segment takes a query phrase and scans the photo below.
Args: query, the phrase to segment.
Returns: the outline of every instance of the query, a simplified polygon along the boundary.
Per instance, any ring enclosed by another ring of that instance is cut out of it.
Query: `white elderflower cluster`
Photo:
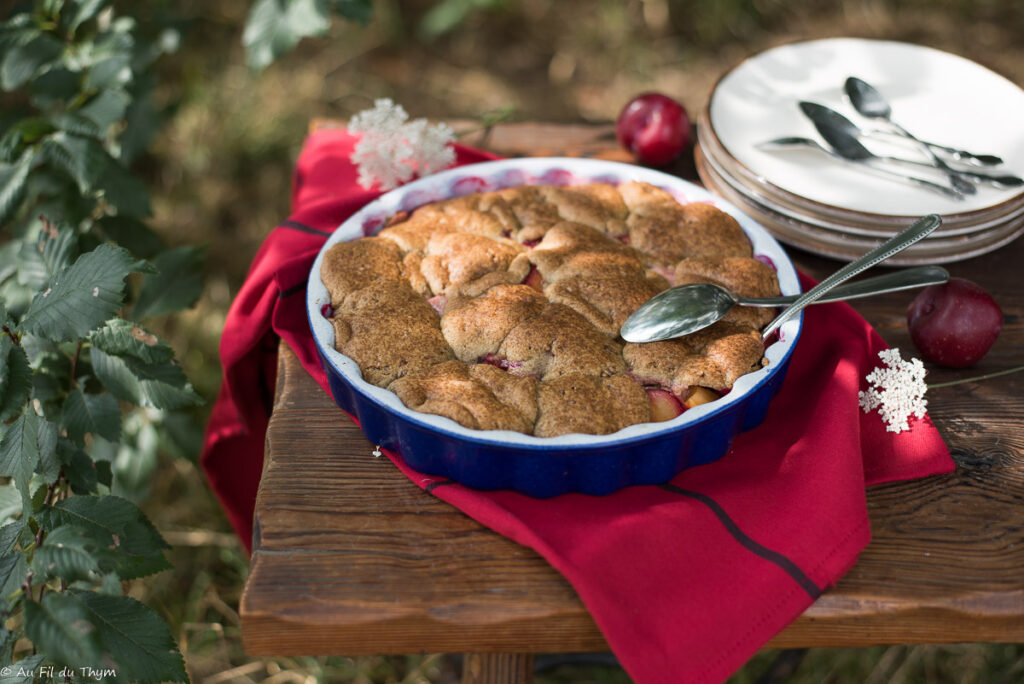
[[[367,189],[377,184],[383,192],[392,189],[416,176],[424,176],[441,170],[455,162],[455,151],[450,145],[455,139],[454,130],[442,123],[431,126],[424,118],[408,122],[408,115],[403,107],[386,98],[376,100],[373,108],[365,110],[353,116],[348,125],[349,131],[362,135],[354,149],[352,160],[359,170],[358,183]]]
[[[903,360],[898,349],[893,348],[879,351],[879,357],[887,367],[877,367],[865,377],[870,386],[868,390],[859,392],[859,404],[865,413],[877,409],[887,426],[887,431],[898,433],[910,429],[908,421],[912,415],[922,419],[926,413],[927,401],[923,398],[928,388],[924,380],[926,371],[920,359]]]

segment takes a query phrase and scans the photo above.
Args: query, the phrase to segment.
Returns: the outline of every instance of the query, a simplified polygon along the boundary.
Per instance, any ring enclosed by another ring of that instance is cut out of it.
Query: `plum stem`
[[[1024,370],[1024,365],[973,377],[944,382],[942,383],[928,384],[929,389],[953,386],[970,382],[974,382],[1010,374]]]

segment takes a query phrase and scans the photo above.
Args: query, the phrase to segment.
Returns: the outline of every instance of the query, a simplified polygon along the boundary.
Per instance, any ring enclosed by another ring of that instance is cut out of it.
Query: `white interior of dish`
[[[892,118],[919,138],[977,152],[999,154],[1006,163],[991,170],[1024,176],[1024,131],[1020,113],[1024,111],[1024,91],[1005,78],[967,59],[931,48],[904,43],[850,38],[835,38],[782,45],[749,58],[723,77],[713,92],[709,107],[709,125],[728,152],[753,175],[800,197],[849,210],[879,215],[918,216],[930,213],[953,215],[984,211],[1024,196],[1020,188],[1000,189],[979,183],[977,194],[960,201],[873,174],[812,149],[764,151],[756,144],[783,136],[802,136],[821,141],[812,123],[801,112],[797,104],[804,99],[829,106],[864,128],[886,128],[886,124],[861,117],[848,101],[843,88],[847,76],[856,76],[875,86],[892,105]],[[931,161],[920,149],[902,144],[890,144],[873,138],[861,140],[873,152]],[[901,167],[905,171],[943,183],[944,177],[927,169]]]
[[[731,204],[700,187],[672,175],[633,165],[607,161],[569,158],[529,158],[480,163],[453,169],[417,180],[384,194],[348,219],[330,236],[312,266],[307,289],[307,313],[317,346],[337,372],[366,397],[409,420],[464,439],[516,445],[524,448],[566,445],[608,445],[676,430],[735,403],[766,379],[790,353],[799,334],[803,314],[786,322],[780,329],[779,339],[766,350],[767,366],[738,379],[729,393],[717,400],[688,410],[671,421],[633,425],[611,435],[591,435],[575,434],[541,438],[510,431],[484,431],[465,428],[449,418],[417,412],[405,406],[393,392],[365,382],[355,361],[334,350],[334,328],[321,314],[321,308],[331,300],[319,274],[324,254],[334,244],[376,232],[389,217],[400,211],[409,211],[422,204],[468,193],[528,184],[576,185],[594,182],[604,182],[616,185],[631,181],[647,182],[665,189],[682,203],[709,202],[736,218],[752,242],[754,254],[771,260],[776,269],[782,294],[800,293],[796,270],[783,249],[766,230]]]

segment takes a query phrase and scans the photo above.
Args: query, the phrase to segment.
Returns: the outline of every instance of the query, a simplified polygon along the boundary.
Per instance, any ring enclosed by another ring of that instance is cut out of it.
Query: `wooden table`
[[[304,371],[289,349],[282,344],[275,409],[269,427],[263,477],[256,508],[256,528],[251,569],[240,606],[244,646],[250,655],[394,654],[424,652],[466,652],[466,681],[528,681],[532,672],[532,653],[608,651],[608,646],[570,585],[535,552],[497,535],[409,482],[386,458],[374,458],[374,448]],[[955,474],[871,488],[867,495],[873,539],[851,571],[767,646],[774,647],[860,646],[899,643],[1024,642],[1024,373],[929,392],[929,413],[951,448],[958,467]],[[933,369],[928,380],[938,382],[1023,364],[1024,239],[991,254],[947,266],[952,274],[981,282],[1002,305],[1006,320],[1000,340],[979,367],[967,372]],[[576,155],[628,160],[616,146],[611,126],[504,124],[474,142],[505,155]],[[913,293],[897,293],[854,304],[890,344],[911,351],[904,313]],[[818,279],[838,268],[835,262],[791,248],[797,266]],[[694,179],[692,165],[673,170]]]

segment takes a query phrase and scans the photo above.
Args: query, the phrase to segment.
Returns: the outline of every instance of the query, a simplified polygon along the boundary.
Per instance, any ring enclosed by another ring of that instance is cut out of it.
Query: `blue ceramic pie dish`
[[[755,255],[775,266],[782,294],[799,293],[798,276],[789,258],[767,231],[730,204],[698,186],[670,175],[630,164],[571,158],[531,158],[488,162],[461,167],[423,178],[384,194],[345,221],[326,242],[313,265],[307,286],[307,312],[316,346],[336,403],[359,421],[369,442],[398,453],[412,468],[482,490],[507,489],[542,498],[573,492],[602,496],[632,485],[665,483],[685,468],[712,462],[724,456],[736,434],[760,425],[783,380],[802,325],[802,314],[782,325],[778,339],[767,347],[765,366],[736,380],[731,391],[715,401],[688,410],[670,421],[632,425],[608,436],[575,434],[544,438],[508,431],[484,431],[465,428],[449,418],[417,412],[405,406],[394,393],[364,381],[357,363],[335,350],[333,327],[320,311],[331,300],[319,274],[324,253],[336,243],[376,233],[392,215],[427,203],[465,194],[527,184],[572,185],[595,182],[616,184],[640,180],[666,189],[682,203],[708,201],[736,218],[752,242]]]

